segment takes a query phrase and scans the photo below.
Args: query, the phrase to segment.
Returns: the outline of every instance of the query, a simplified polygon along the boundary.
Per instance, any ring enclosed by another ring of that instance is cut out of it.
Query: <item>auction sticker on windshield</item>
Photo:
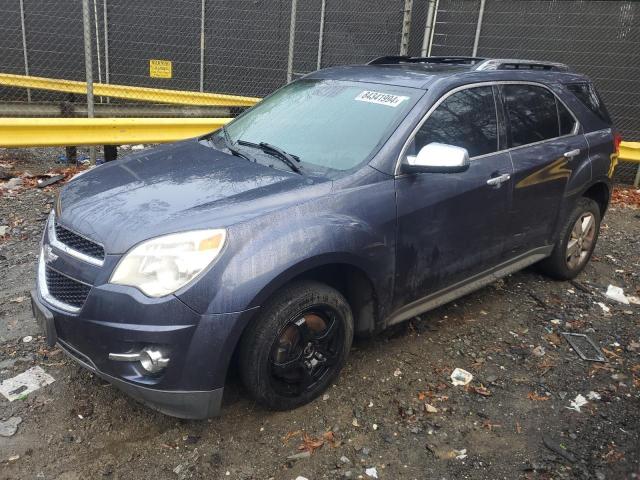
[[[369,91],[363,91],[355,97],[355,100],[360,101],[388,106],[392,107],[396,107],[409,98],[410,97],[404,96],[400,96],[381,92]]]

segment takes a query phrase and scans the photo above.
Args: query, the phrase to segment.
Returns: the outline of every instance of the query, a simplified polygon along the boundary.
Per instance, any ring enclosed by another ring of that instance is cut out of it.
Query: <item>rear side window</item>
[[[592,84],[586,83],[576,83],[567,85],[567,89],[575,95],[581,102],[601,119],[609,125],[612,123],[609,114],[600,97]]]
[[[505,106],[510,127],[511,145],[515,147],[558,137],[560,128],[555,96],[547,88],[531,85],[508,84],[503,87]]]
[[[561,102],[556,100],[557,104],[559,120],[560,124],[560,135],[568,135],[572,133],[574,129],[576,122],[575,118],[569,111]]]
[[[470,157],[482,155],[498,151],[498,141],[496,108],[492,86],[464,89],[449,96],[435,109],[416,134],[414,147],[416,153],[424,146],[430,143],[436,142],[466,148]]]

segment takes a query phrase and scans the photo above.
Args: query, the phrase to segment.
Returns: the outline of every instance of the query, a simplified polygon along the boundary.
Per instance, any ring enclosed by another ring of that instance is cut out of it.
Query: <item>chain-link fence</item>
[[[407,53],[411,55],[472,55],[475,46],[477,56],[530,58],[563,62],[593,78],[625,140],[640,140],[640,2],[579,0],[120,0],[88,0],[89,39],[94,83],[262,97],[288,81],[318,68],[339,64],[362,63],[380,55]],[[85,115],[87,103],[80,84],[75,92],[8,86],[2,75],[12,74],[80,81],[85,81],[82,0],[1,0],[0,13],[0,116]],[[131,98],[101,95],[96,89],[96,116],[219,116],[234,112],[214,104],[185,106],[165,93],[146,92],[146,102],[133,102]],[[619,168],[625,178],[632,174],[633,165]]]

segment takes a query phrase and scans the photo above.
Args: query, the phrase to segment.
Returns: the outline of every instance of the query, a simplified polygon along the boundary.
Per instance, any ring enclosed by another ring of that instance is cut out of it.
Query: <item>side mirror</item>
[[[469,165],[469,157],[468,152],[465,148],[439,143],[433,142],[421,148],[416,156],[409,156],[402,162],[401,169],[403,173],[420,173],[424,172],[445,173],[455,173],[462,172],[468,169]]]

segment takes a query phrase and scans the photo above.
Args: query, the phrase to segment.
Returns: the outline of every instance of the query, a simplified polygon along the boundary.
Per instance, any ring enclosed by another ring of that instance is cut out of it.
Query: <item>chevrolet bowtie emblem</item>
[[[51,246],[47,245],[48,246],[45,246],[43,250],[44,260],[46,264],[52,263],[56,260],[58,259],[58,255],[55,254]]]

